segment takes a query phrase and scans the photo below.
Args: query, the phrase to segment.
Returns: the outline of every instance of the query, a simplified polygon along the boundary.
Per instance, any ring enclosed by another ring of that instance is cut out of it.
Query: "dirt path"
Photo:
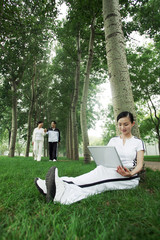
[[[145,163],[145,167],[150,168],[153,170],[159,170],[160,172],[160,162],[156,162],[146,161],[143,163]]]

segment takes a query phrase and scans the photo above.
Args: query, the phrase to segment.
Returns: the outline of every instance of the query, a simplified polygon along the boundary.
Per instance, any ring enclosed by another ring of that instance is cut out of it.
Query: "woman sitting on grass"
[[[139,183],[139,178],[137,174],[141,171],[143,166],[144,150],[144,145],[142,141],[132,135],[131,130],[135,123],[133,117],[133,115],[129,112],[122,112],[117,116],[118,127],[120,131],[121,135],[117,137],[114,137],[109,141],[108,146],[114,146],[119,154],[121,160],[124,167],[118,166],[117,165],[117,169],[113,168],[107,168],[103,166],[98,166],[92,171],[88,173],[75,177],[58,177],[58,169],[55,167],[51,167],[48,172],[46,176],[46,181],[36,177],[35,182],[36,186],[41,193],[45,195],[47,202],[53,201],[55,202],[59,202],[62,204],[71,204],[78,201],[86,198],[89,196],[103,192],[109,190],[128,189],[135,188]]]

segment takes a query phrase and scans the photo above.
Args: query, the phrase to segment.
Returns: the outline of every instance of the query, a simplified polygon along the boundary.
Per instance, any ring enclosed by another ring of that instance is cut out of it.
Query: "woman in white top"
[[[115,146],[122,161],[124,167],[119,166],[115,169],[116,168],[108,168],[101,166],[97,166],[94,170],[90,172],[77,177],[58,177],[58,169],[55,167],[50,168],[48,172],[45,180],[38,178],[35,179],[35,183],[39,191],[45,195],[46,195],[47,202],[51,201],[58,202],[65,204],[71,204],[80,200],[86,198],[91,195],[97,194],[109,190],[128,189],[135,188],[139,183],[139,177],[137,174],[141,171],[143,166],[144,150],[144,145],[142,141],[132,135],[131,130],[135,123],[133,117],[133,115],[129,112],[122,112],[117,116],[118,127],[121,133],[119,137],[115,137],[110,140],[107,146]]]
[[[40,120],[37,124],[37,128],[34,129],[32,138],[32,142],[34,154],[34,160],[41,161],[42,150],[44,141],[44,136],[46,131],[47,130],[42,128],[43,126],[43,122],[41,121]]]

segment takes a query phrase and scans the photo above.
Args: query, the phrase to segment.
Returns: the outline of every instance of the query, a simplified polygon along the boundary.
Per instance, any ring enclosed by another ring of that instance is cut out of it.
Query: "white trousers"
[[[38,141],[38,140],[34,142],[34,159],[38,161],[41,161],[41,158],[43,146],[43,141]]]
[[[62,204],[71,204],[78,201],[86,198],[89,196],[101,193],[102,192],[109,190],[128,189],[135,188],[139,183],[139,177],[135,176],[130,178],[124,177],[117,173],[115,168],[108,168],[101,166],[97,166],[94,170],[90,172],[77,177],[61,177],[64,183],[65,187],[65,189],[59,202]]]

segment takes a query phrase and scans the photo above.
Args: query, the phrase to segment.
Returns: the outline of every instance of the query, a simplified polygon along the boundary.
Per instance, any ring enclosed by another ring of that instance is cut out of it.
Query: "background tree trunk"
[[[72,134],[72,125],[71,116],[71,112],[69,115],[68,127],[68,131],[69,135],[68,134],[68,139],[69,153],[68,154],[70,159],[74,158],[73,157],[73,143],[72,139],[73,141]]]
[[[114,111],[114,115],[115,119],[120,112],[125,111],[130,111],[135,116],[136,123],[133,129],[133,134],[139,137],[140,135],[137,122],[134,102],[131,85],[129,73],[127,65],[124,36],[123,34],[121,20],[119,5],[119,0],[103,0],[103,13],[105,33],[106,45],[106,52],[107,56],[108,68],[110,80],[112,95],[112,99]]]
[[[65,139],[66,137],[65,141],[66,149],[66,157],[69,158],[69,118],[67,121],[67,126],[65,134]]]
[[[73,148],[72,144],[73,146],[72,135],[72,126],[71,117],[71,113],[69,113],[67,124],[66,135],[66,154],[67,158],[72,159],[73,157]]]
[[[16,138],[17,132],[17,98],[16,93],[17,95],[16,89],[16,85],[15,81],[12,81],[12,88],[11,86],[12,94],[12,121],[11,136],[10,141],[9,154],[7,154],[11,157],[14,157],[15,151]]]
[[[27,140],[26,151],[25,156],[27,157],[29,156],[30,144],[31,139],[32,123],[32,118],[34,106],[35,100],[35,84],[36,68],[36,64],[34,64],[33,74],[31,82],[31,102],[29,110],[28,119],[28,123],[27,136]]]
[[[81,59],[80,42],[80,33],[78,33],[77,40],[77,59],[75,75],[75,84],[74,89],[73,98],[71,106],[71,112],[72,128],[72,132],[73,150],[73,160],[79,160],[79,153],[78,134],[77,121],[76,117],[77,113],[76,109],[79,93],[79,89],[80,71],[80,63]]]
[[[90,35],[89,48],[89,54],[86,69],[85,77],[83,86],[83,90],[81,103],[81,107],[80,118],[82,135],[83,145],[83,149],[84,161],[85,163],[89,163],[91,160],[88,148],[86,147],[89,145],[89,141],[87,123],[87,113],[86,115],[87,107],[87,103],[89,84],[89,77],[91,69],[93,57],[93,53],[94,35],[94,23],[95,19],[93,19],[93,21],[91,25]]]

